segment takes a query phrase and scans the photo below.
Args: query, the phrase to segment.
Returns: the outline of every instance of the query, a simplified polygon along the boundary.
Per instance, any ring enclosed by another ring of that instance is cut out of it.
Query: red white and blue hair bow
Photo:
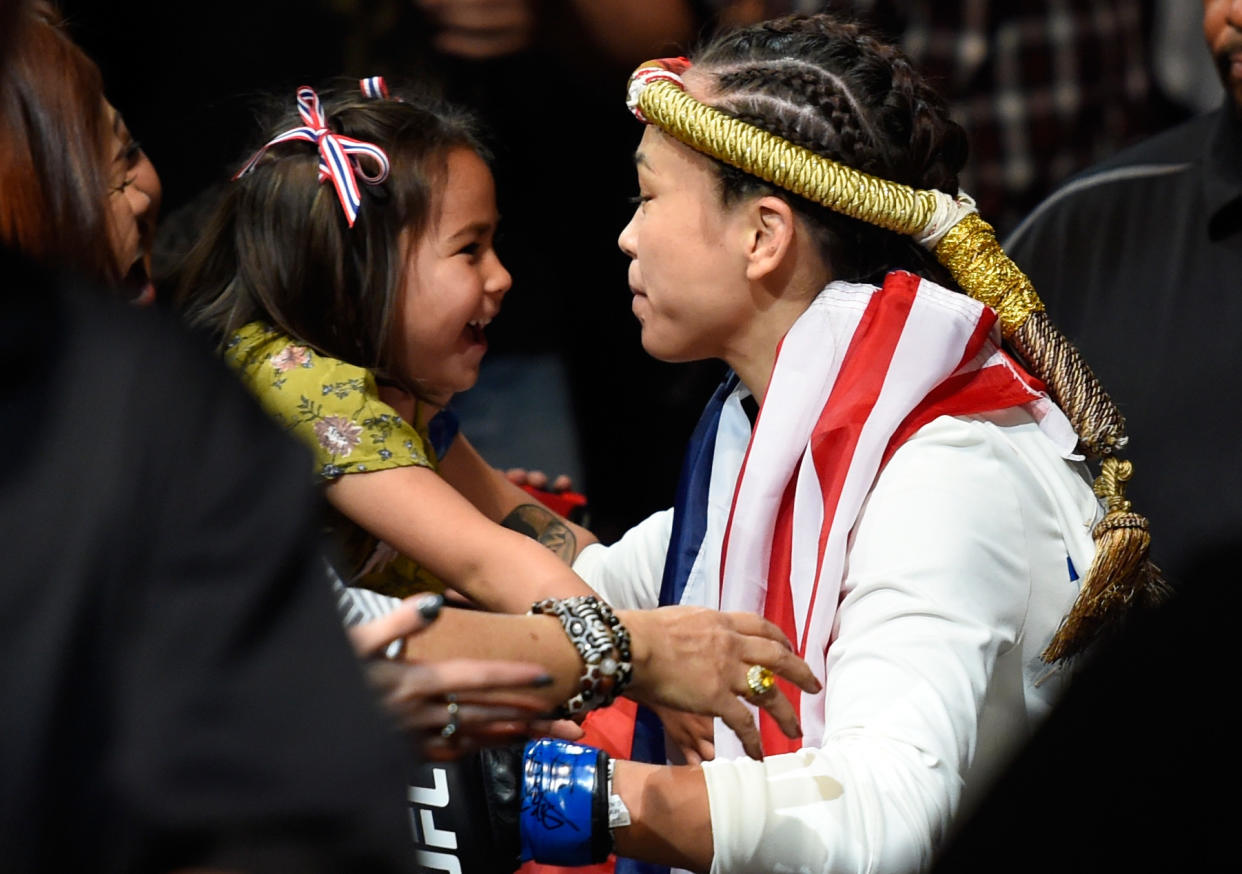
[[[360,79],[360,90],[365,97],[373,99],[388,99],[390,95],[386,82],[382,76],[374,76]]]
[[[357,179],[371,185],[383,182],[389,174],[389,160],[384,150],[373,144],[335,133],[329,129],[316,92],[308,86],[301,86],[297,92],[298,109],[305,125],[291,129],[274,137],[254,154],[233,178],[238,179],[252,171],[270,147],[283,142],[304,141],[317,145],[319,154],[318,178],[320,183],[331,179],[350,227],[354,226],[361,204],[361,198]],[[370,158],[379,172],[370,175],[362,167],[362,158]]]

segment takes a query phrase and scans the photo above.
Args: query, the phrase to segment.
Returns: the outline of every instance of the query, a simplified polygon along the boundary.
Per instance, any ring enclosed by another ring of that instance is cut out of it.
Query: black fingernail
[[[549,674],[544,674],[535,678],[530,685],[536,688],[542,688],[550,686],[555,682],[555,678]]]
[[[417,608],[419,613],[423,619],[429,622],[437,618],[444,604],[444,597],[440,594],[432,594],[423,597]]]

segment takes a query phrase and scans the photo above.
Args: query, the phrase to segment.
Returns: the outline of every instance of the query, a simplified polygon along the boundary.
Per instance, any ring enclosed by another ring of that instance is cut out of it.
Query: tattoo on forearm
[[[525,535],[539,542],[568,563],[572,563],[576,553],[576,537],[567,524],[548,509],[538,504],[525,504],[517,507],[501,521],[501,525]]]

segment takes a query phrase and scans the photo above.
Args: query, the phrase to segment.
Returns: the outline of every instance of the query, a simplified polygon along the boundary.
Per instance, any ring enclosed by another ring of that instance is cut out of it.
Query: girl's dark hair
[[[403,233],[416,240],[432,220],[452,149],[465,147],[488,159],[473,116],[431,97],[373,100],[356,93],[335,97],[321,92],[323,113],[334,132],[380,146],[391,162],[387,180],[374,186],[359,179],[362,203],[355,225],[349,228],[333,184],[318,182],[318,148],[309,142],[289,142],[270,147],[253,171],[227,185],[200,239],[178,271],[177,296],[191,325],[211,332],[222,342],[249,321],[262,320],[324,354],[391,377],[388,358],[389,328],[406,269]],[[280,118],[257,143],[304,124],[295,110]]]
[[[958,174],[965,162],[968,146],[964,130],[949,118],[948,108],[896,47],[879,40],[858,23],[823,14],[785,17],[716,36],[694,54],[694,73],[707,78],[706,102],[725,113],[855,169],[913,187],[958,193]],[[842,215],[784,191],[722,162],[717,162],[722,202],[726,205],[760,194],[775,194],[787,199],[816,235],[821,253],[832,265],[836,279],[868,279],[899,266],[955,287],[945,270],[912,239]]]
[[[110,128],[99,69],[65,33],[61,17],[49,3],[37,2],[18,17],[4,74],[0,79],[0,241],[41,262],[70,268],[110,286],[119,284],[121,276],[110,242],[109,172],[111,164],[108,148]]]

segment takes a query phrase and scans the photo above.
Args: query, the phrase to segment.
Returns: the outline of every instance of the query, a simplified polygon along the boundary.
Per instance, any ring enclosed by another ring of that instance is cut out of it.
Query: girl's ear
[[[746,242],[747,278],[753,281],[761,280],[777,271],[784,262],[793,245],[795,233],[795,217],[789,204],[781,198],[773,196],[764,196],[753,201],[747,208]]]

